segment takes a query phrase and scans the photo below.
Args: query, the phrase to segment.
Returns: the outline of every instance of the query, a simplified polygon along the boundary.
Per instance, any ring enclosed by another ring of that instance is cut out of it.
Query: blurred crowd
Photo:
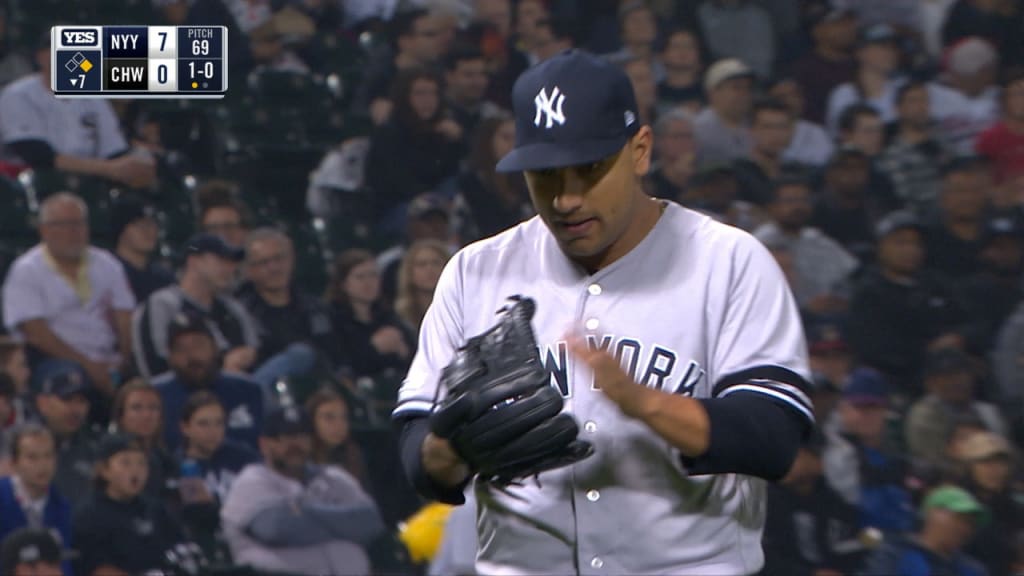
[[[493,166],[515,143],[510,90],[522,70],[566,49],[589,49],[620,65],[632,82],[643,122],[653,127],[655,164],[645,182],[650,192],[750,232],[772,250],[805,317],[818,428],[783,481],[768,487],[764,575],[907,574],[1024,575],[1024,488],[1018,460],[1024,423],[1024,7],[1014,0],[106,0],[68,6],[62,0],[13,0],[0,10],[0,264],[4,334],[0,339],[0,574],[30,565],[68,574],[469,574],[475,545],[472,514],[419,500],[402,476],[388,416],[442,268],[456,249],[533,216],[522,175],[497,174]],[[68,23],[228,26],[230,87],[223,101],[57,100],[50,90],[50,25]]]

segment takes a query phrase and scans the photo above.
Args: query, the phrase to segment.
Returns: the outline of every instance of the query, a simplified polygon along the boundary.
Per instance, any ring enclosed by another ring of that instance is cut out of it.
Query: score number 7
[[[167,33],[165,32],[158,32],[158,34],[161,38],[160,51],[164,51],[167,37]]]

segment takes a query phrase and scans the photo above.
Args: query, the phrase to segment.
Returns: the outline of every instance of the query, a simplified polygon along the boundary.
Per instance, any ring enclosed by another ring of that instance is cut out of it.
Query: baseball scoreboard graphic
[[[59,26],[51,28],[51,84],[57,98],[223,98],[228,88],[227,64],[227,32],[224,26]]]

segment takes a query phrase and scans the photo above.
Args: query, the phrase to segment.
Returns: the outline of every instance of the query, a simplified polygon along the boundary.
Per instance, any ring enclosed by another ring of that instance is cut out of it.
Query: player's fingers
[[[570,334],[566,338],[570,352],[589,365],[594,370],[616,366],[614,358],[604,350],[591,348],[581,336],[574,334]]]

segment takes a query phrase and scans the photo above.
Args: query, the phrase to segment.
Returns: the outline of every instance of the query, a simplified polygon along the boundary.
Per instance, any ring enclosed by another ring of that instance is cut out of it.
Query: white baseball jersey
[[[627,417],[594,386],[590,368],[570,356],[564,336],[574,326],[584,327],[591,346],[602,346],[614,354],[637,382],[668,392],[700,398],[722,397],[739,390],[761,393],[788,403],[812,421],[810,400],[798,388],[770,377],[783,367],[805,379],[809,376],[803,332],[796,306],[782,274],[769,252],[753,236],[670,202],[655,227],[630,253],[591,276],[565,256],[544,223],[536,217],[503,233],[464,248],[446,266],[421,329],[419,349],[400,393],[395,415],[430,412],[442,369],[465,340],[490,328],[507,297],[518,294],[534,298],[538,306],[533,322],[543,362],[566,400],[565,408],[581,425],[581,437],[595,444],[595,455],[572,466],[546,472],[503,493],[478,484],[478,570],[485,574],[750,574],[762,567],[761,535],[765,517],[765,482],[759,478],[733,474],[689,476],[676,450],[644,424]]]

